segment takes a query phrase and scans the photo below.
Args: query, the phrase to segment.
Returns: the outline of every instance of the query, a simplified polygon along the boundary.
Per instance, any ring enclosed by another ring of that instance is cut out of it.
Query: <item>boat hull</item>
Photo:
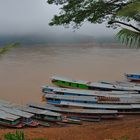
[[[125,74],[125,76],[129,81],[136,82],[140,82],[140,75],[136,74]]]
[[[78,89],[76,88],[81,89],[89,89],[88,85],[84,84],[71,82],[58,80],[52,80],[52,83],[60,87],[69,88]]]

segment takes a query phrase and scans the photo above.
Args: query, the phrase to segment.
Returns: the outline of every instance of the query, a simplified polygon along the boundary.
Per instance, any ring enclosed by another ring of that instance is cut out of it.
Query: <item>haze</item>
[[[62,26],[54,26],[52,27],[48,26],[48,24],[53,16],[53,15],[58,13],[59,11],[59,7],[54,5],[48,5],[45,0],[0,0],[0,22],[1,20],[0,27],[0,35],[33,35],[31,34],[40,35],[46,35],[53,34],[57,35],[62,34],[80,34],[94,36],[103,36],[110,35],[114,34],[115,30],[106,28],[104,24],[100,25],[95,25],[87,23],[74,33],[72,28],[65,28]]]

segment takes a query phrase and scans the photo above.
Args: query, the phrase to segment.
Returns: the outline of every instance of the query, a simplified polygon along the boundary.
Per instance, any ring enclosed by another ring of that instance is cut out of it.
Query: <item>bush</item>
[[[31,140],[31,139],[26,138],[24,132],[20,131],[16,131],[16,133],[8,133],[4,135],[4,140]],[[32,140],[47,140],[49,139],[39,138],[35,138],[33,139]]]
[[[8,133],[4,135],[4,140],[25,140],[25,137],[24,132],[20,131],[16,131],[16,133]]]

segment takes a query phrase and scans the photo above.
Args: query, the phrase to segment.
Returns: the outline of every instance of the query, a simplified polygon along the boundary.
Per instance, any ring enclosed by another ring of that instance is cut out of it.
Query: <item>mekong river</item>
[[[85,45],[44,45],[24,46],[14,49],[3,56],[0,57],[0,99],[8,100],[9,101],[18,103],[23,104],[31,102],[41,102],[41,86],[47,84],[51,84],[50,78],[54,75],[58,75],[67,77],[75,79],[87,80],[92,81],[106,81],[125,80],[123,73],[136,73],[140,74],[140,51],[137,49],[130,49],[123,47],[118,47],[115,45],[111,46],[107,45],[101,46],[100,47],[93,44],[87,44]]]

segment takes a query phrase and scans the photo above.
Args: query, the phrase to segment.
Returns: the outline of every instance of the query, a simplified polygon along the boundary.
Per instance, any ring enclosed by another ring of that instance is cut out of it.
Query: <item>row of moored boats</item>
[[[125,74],[125,75],[129,81],[125,81],[108,82],[103,81],[99,82],[92,82],[80,80],[75,80],[57,76],[53,76],[52,79],[53,84],[54,84],[60,87],[49,86],[47,85],[42,87],[43,97],[43,101],[44,99],[47,103],[41,108],[40,106],[42,105],[34,105],[36,108],[45,109],[53,111],[62,113],[68,117],[76,117],[80,119],[80,120],[84,119],[89,121],[93,119],[101,120],[104,119],[115,119],[122,118],[122,115],[127,114],[140,114],[140,82],[139,84],[140,79],[140,75],[130,74]],[[62,110],[66,110],[63,113]],[[59,110],[58,108],[59,105]]]
[[[39,125],[48,126],[52,124],[62,124],[67,123],[78,124],[82,124],[82,121],[100,121],[106,119],[118,119],[122,118],[124,114],[135,114],[140,115],[140,84],[138,83],[140,80],[140,75],[126,74],[125,76],[130,80],[135,81],[136,82],[121,82],[117,81],[112,83],[103,81],[101,82],[92,82],[80,80],[74,80],[62,77],[56,76],[52,77],[52,82],[59,87],[49,86],[47,85],[42,87],[43,98],[42,98],[45,102],[45,104],[39,104],[35,103],[29,104],[25,106],[18,105],[7,101],[0,100],[0,125],[2,126],[20,128],[25,127],[23,126],[35,127]]]

